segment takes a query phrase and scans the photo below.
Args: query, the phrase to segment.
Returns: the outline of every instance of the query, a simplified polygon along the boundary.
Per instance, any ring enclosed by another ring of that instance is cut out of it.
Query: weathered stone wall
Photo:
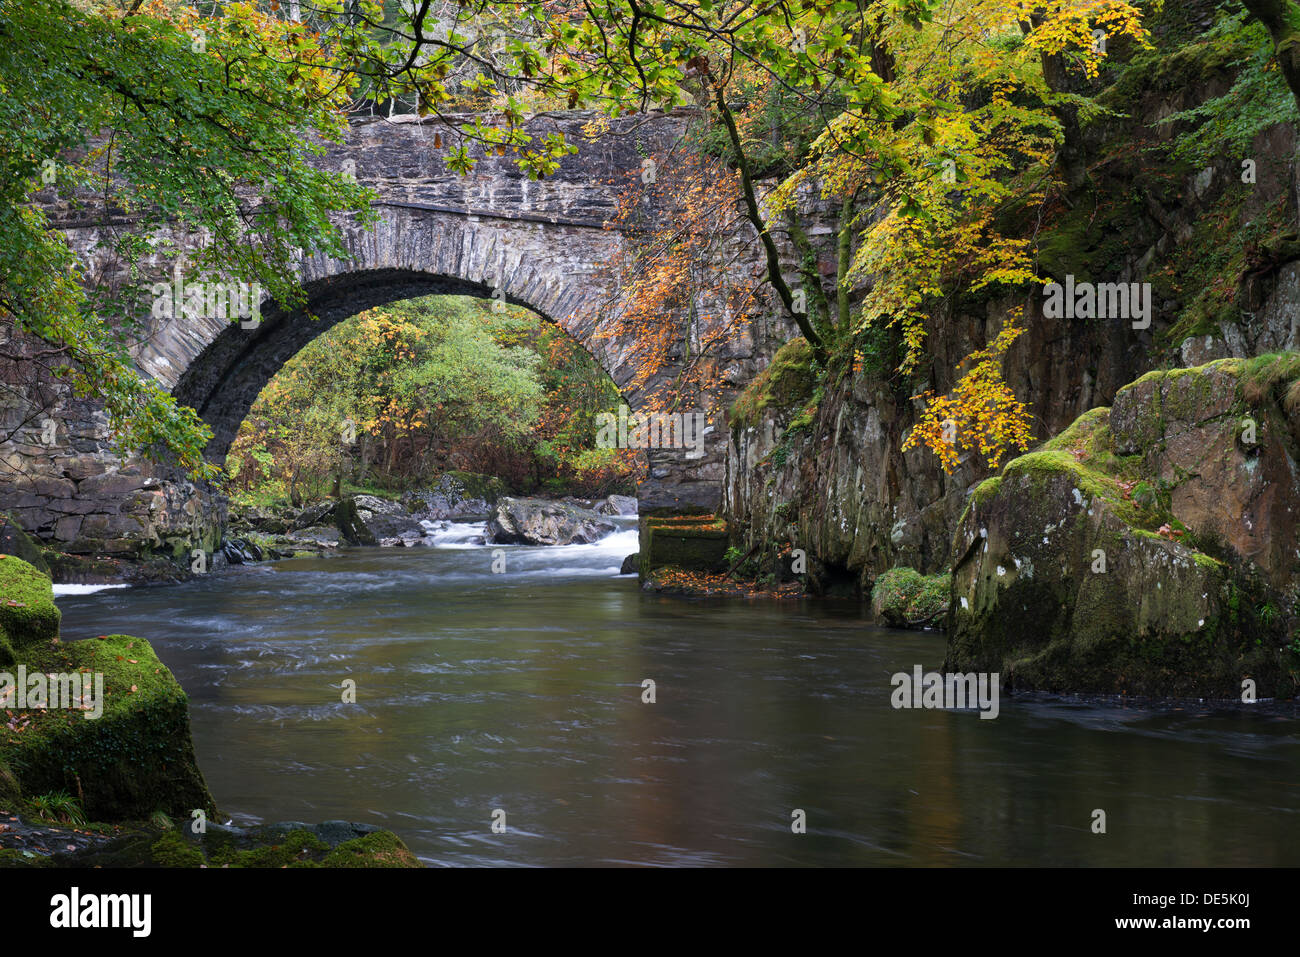
[[[225,500],[160,466],[138,458],[122,458],[107,439],[107,418],[93,400],[74,398],[64,387],[32,417],[32,405],[21,396],[5,393],[0,400],[0,434],[13,434],[13,438],[0,445],[0,510],[8,511],[23,528],[71,555],[124,559],[166,557],[188,565],[195,548],[210,552],[217,546],[225,519]]]

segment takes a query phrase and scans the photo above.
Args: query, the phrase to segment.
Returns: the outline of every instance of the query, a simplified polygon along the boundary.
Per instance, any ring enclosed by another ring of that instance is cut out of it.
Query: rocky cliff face
[[[1016,302],[977,302],[956,293],[934,314],[927,346],[933,362],[910,381],[900,380],[888,353],[822,379],[823,384],[774,396],[760,378],[735,405],[731,418],[723,508],[744,548],[758,543],[773,554],[781,544],[807,550],[813,587],[841,584],[866,593],[875,576],[896,565],[945,572],[958,557],[952,540],[973,488],[990,473],[974,453],[965,453],[953,474],[945,474],[928,450],[900,451],[920,409],[912,397],[928,389],[943,395],[955,385],[957,363],[992,339],[1011,310],[1022,307],[1024,332],[1003,363],[1007,383],[1031,407],[1038,442],[1056,435],[1087,410],[1111,405],[1123,386],[1149,371],[1300,348],[1300,244],[1293,235],[1300,216],[1295,129],[1282,122],[1260,132],[1246,148],[1254,178],[1244,177],[1241,156],[1222,157],[1203,169],[1185,163],[1153,164],[1142,158],[1188,127],[1164,119],[1228,90],[1236,51],[1199,36],[1212,17],[1203,3],[1165,15],[1173,23],[1153,53],[1134,59],[1103,98],[1120,115],[1097,122],[1087,132],[1090,180],[1069,202],[1045,211],[1034,238],[1043,281],[1151,283],[1152,317],[1146,329],[1124,319],[1047,318],[1041,291]],[[1274,520],[1285,536],[1295,520],[1275,514],[1256,525],[1255,538],[1266,538]],[[1240,503],[1230,497],[1201,504],[1226,516]],[[1261,540],[1239,542],[1244,555],[1278,550]],[[1166,478],[1170,465],[1157,457],[1148,463],[1154,479]],[[1224,534],[1245,534],[1223,517]],[[1185,486],[1179,496],[1204,495]]]
[[[724,511],[748,543],[793,543],[815,559],[814,583],[852,582],[865,593],[877,573],[903,564],[930,572],[944,568],[952,561],[952,535],[972,487],[990,473],[973,455],[966,455],[955,472],[946,475],[931,452],[919,449],[900,451],[920,409],[911,398],[923,385],[898,388],[869,373],[847,369],[817,396],[810,387],[800,393],[778,395],[753,417],[733,415],[724,489]],[[1109,402],[1117,389],[1146,368],[1140,342],[1102,324],[1033,317],[1007,365],[1007,380],[1018,395],[1036,397],[1032,405],[1041,438],[1056,433],[1093,405]],[[990,306],[984,315],[952,318],[935,341],[934,383],[942,393],[954,383],[953,369],[961,359],[997,333],[1007,308]],[[765,386],[757,379],[755,393]]]

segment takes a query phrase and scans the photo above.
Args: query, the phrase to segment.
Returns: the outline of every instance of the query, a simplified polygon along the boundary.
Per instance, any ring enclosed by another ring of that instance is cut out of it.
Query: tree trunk
[[[1063,127],[1063,141],[1058,158],[1068,187],[1072,191],[1083,185],[1087,178],[1087,165],[1083,150],[1083,137],[1076,106],[1061,104],[1053,107],[1053,112]],[[1057,93],[1071,92],[1068,69],[1064,58],[1058,55],[1042,54],[1041,59],[1044,79],[1049,89]],[[1021,22],[1022,32],[1026,34],[1043,22],[1042,14],[1034,14],[1028,23]]]
[[[807,340],[818,354],[824,355],[825,349],[823,342],[811,323],[807,309],[801,312],[795,311],[793,295],[780,270],[779,253],[759,208],[748,165],[734,118],[726,102],[724,89],[721,83],[715,86],[715,103],[725,126],[737,158],[747,216],[757,232],[766,254],[769,282]]]

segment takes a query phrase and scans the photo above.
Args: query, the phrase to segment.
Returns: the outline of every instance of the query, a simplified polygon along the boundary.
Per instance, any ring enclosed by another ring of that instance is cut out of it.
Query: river
[[[346,819],[390,827],[432,865],[1300,865],[1300,745],[1294,705],[1247,708],[1150,707],[1004,694],[995,721],[972,711],[894,710],[890,675],[943,665],[943,636],[872,627],[857,602],[690,600],[644,594],[617,566],[637,545],[629,529],[589,546],[504,548],[505,571],[493,573],[493,548],[467,544],[477,528],[453,525],[433,548],[345,550],[335,555],[219,570],[191,583],[61,595],[64,641],[113,632],[146,637],[189,693],[198,760],[217,802],[236,823]],[[1097,809],[1106,813],[1106,834],[1092,833]],[[806,834],[792,831],[796,809],[806,814]],[[644,679],[654,681],[655,703],[642,702]],[[355,704],[342,701],[346,678],[355,681]],[[496,811],[504,812],[504,834],[492,831]]]

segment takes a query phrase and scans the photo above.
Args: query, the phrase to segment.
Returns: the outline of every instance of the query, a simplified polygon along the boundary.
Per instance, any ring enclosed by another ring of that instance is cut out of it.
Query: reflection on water
[[[869,627],[857,604],[680,600],[641,594],[634,579],[615,577],[622,558],[637,547],[633,530],[592,545],[553,549],[505,547],[506,573],[491,574],[493,549],[467,544],[475,530],[462,525],[443,532],[439,548],[349,550],[336,556],[225,570],[188,584],[62,596],[65,641],[113,631],[146,636],[189,692],[199,761],[221,809],[239,822],[345,819],[391,827],[426,861],[437,864],[1046,865],[1297,865],[1300,861],[1297,725],[1293,710],[1149,710],[1069,702],[1004,700],[997,720],[980,720],[977,713],[890,709],[891,674],[943,663],[942,637]],[[1092,811],[1106,810],[1108,834],[1091,834]],[[808,833],[791,833],[793,809],[807,811]],[[357,704],[340,702],[347,678],[356,681]],[[496,808],[506,811],[507,833],[491,833]],[[656,703],[641,703],[645,678],[656,682]]]

